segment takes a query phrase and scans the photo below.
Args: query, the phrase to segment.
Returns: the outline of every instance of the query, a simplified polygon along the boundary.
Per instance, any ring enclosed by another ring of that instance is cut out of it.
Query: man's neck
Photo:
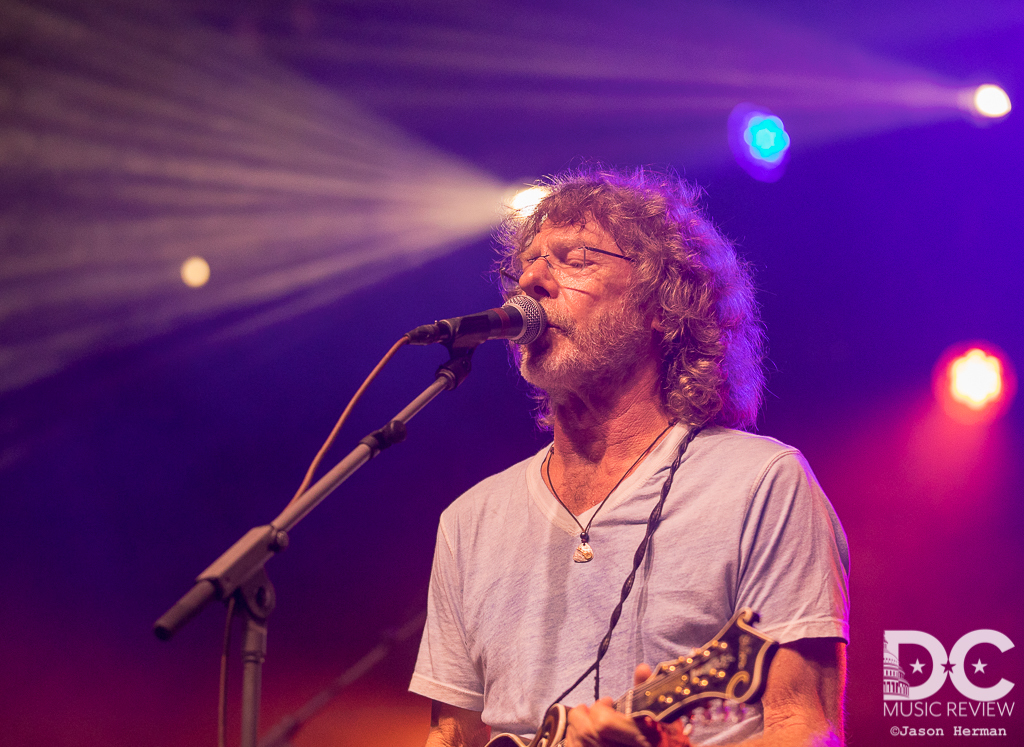
[[[586,396],[563,392],[552,396],[554,435],[554,452],[550,464],[552,477],[561,492],[572,493],[576,496],[572,501],[574,513],[600,501],[609,483],[617,482],[637,459],[668,426],[670,419],[661,402],[659,378],[655,369],[638,370],[626,380],[609,386],[587,389]]]

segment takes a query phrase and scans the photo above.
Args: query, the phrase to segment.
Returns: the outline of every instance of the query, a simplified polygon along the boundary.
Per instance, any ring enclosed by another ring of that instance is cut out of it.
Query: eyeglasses
[[[577,278],[583,276],[592,270],[594,264],[592,255],[595,253],[621,259],[631,263],[635,260],[631,257],[592,247],[583,246],[574,248],[563,249],[555,249],[546,254],[520,257],[521,263],[520,274],[525,273],[538,259],[543,259],[551,270],[558,275],[569,278]]]

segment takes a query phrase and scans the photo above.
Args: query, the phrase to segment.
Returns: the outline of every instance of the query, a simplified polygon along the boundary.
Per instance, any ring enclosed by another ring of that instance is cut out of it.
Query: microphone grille
[[[517,337],[509,339],[512,342],[523,345],[533,342],[542,334],[547,325],[547,317],[540,303],[531,297],[524,294],[519,294],[508,300],[504,305],[514,307],[521,313],[524,322],[522,330]]]

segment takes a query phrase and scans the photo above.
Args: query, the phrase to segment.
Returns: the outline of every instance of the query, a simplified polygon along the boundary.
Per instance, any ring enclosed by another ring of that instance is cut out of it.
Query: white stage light
[[[1012,107],[1009,97],[1003,89],[996,85],[987,84],[976,87],[973,96],[973,105],[975,110],[979,115],[990,118],[999,118],[1008,114]]]
[[[546,195],[548,191],[546,188],[539,186],[534,186],[519,191],[513,198],[510,203],[510,208],[521,215],[526,216],[531,214],[538,204]]]
[[[210,267],[206,260],[201,257],[195,256],[188,259],[181,265],[181,278],[186,285],[196,288],[203,286],[209,280],[210,274]]]

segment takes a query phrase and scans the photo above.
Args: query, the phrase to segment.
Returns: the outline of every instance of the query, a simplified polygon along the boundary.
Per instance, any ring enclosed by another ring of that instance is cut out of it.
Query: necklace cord
[[[601,509],[610,497],[626,478],[649,453],[667,432],[673,427],[674,423],[670,424],[656,437],[623,474],[605,497],[591,516],[585,529],[577,518],[561,499],[556,490],[550,474],[550,463],[554,450],[553,444],[545,461],[545,472],[550,490],[558,502],[570,515],[581,531],[581,542],[589,542],[589,530]]]
[[[662,488],[660,498],[649,516],[646,533],[635,551],[632,569],[623,584],[619,601],[611,615],[608,631],[599,646],[597,656],[594,662],[567,690],[557,697],[552,705],[559,703],[577,687],[591,672],[595,672],[595,701],[600,698],[599,666],[610,645],[612,634],[620,618],[624,604],[632,589],[637,571],[644,559],[651,537],[660,523],[663,507],[672,484],[674,476],[689,445],[700,431],[700,426],[691,429],[683,439]]]

